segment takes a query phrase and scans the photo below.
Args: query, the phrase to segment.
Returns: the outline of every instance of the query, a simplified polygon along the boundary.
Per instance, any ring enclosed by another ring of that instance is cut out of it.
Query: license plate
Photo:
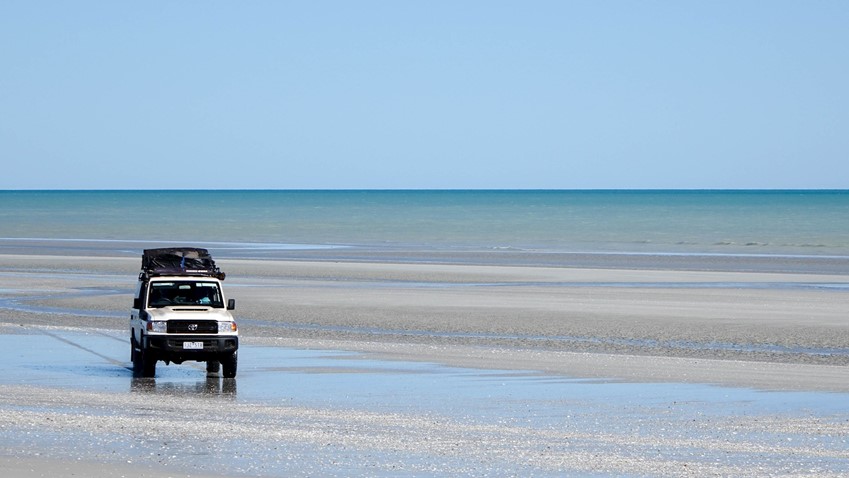
[[[202,350],[203,348],[203,342],[183,342],[183,348],[187,350]]]

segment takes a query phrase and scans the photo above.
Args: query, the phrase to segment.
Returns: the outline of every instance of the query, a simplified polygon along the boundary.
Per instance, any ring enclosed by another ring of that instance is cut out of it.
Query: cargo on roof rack
[[[202,248],[181,247],[169,248],[145,249],[143,253],[141,270],[139,279],[144,280],[150,277],[170,275],[181,276],[198,276],[213,277],[223,280],[226,276],[216,265],[208,251]]]

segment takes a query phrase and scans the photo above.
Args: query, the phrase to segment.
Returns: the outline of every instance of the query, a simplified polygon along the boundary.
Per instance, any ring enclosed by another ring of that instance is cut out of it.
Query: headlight
[[[218,333],[229,333],[237,331],[237,327],[236,323],[231,321],[225,322],[218,322]]]
[[[147,324],[147,331],[151,332],[160,333],[167,333],[167,321],[148,321]]]

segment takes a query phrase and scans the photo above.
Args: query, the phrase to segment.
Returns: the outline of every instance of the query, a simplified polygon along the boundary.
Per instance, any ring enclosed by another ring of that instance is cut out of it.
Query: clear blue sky
[[[2,0],[0,10],[0,189],[304,188],[849,188],[849,1],[415,1],[165,1],[151,2]]]

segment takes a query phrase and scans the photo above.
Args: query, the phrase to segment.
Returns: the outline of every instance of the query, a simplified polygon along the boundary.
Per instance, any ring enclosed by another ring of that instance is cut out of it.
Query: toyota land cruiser
[[[141,377],[154,377],[157,361],[180,364],[186,361],[206,362],[207,373],[221,372],[224,378],[235,378],[237,367],[238,333],[236,324],[230,312],[235,309],[235,299],[225,300],[221,284],[225,277],[206,249],[196,248],[145,249],[131,312],[131,356],[134,374]]]

